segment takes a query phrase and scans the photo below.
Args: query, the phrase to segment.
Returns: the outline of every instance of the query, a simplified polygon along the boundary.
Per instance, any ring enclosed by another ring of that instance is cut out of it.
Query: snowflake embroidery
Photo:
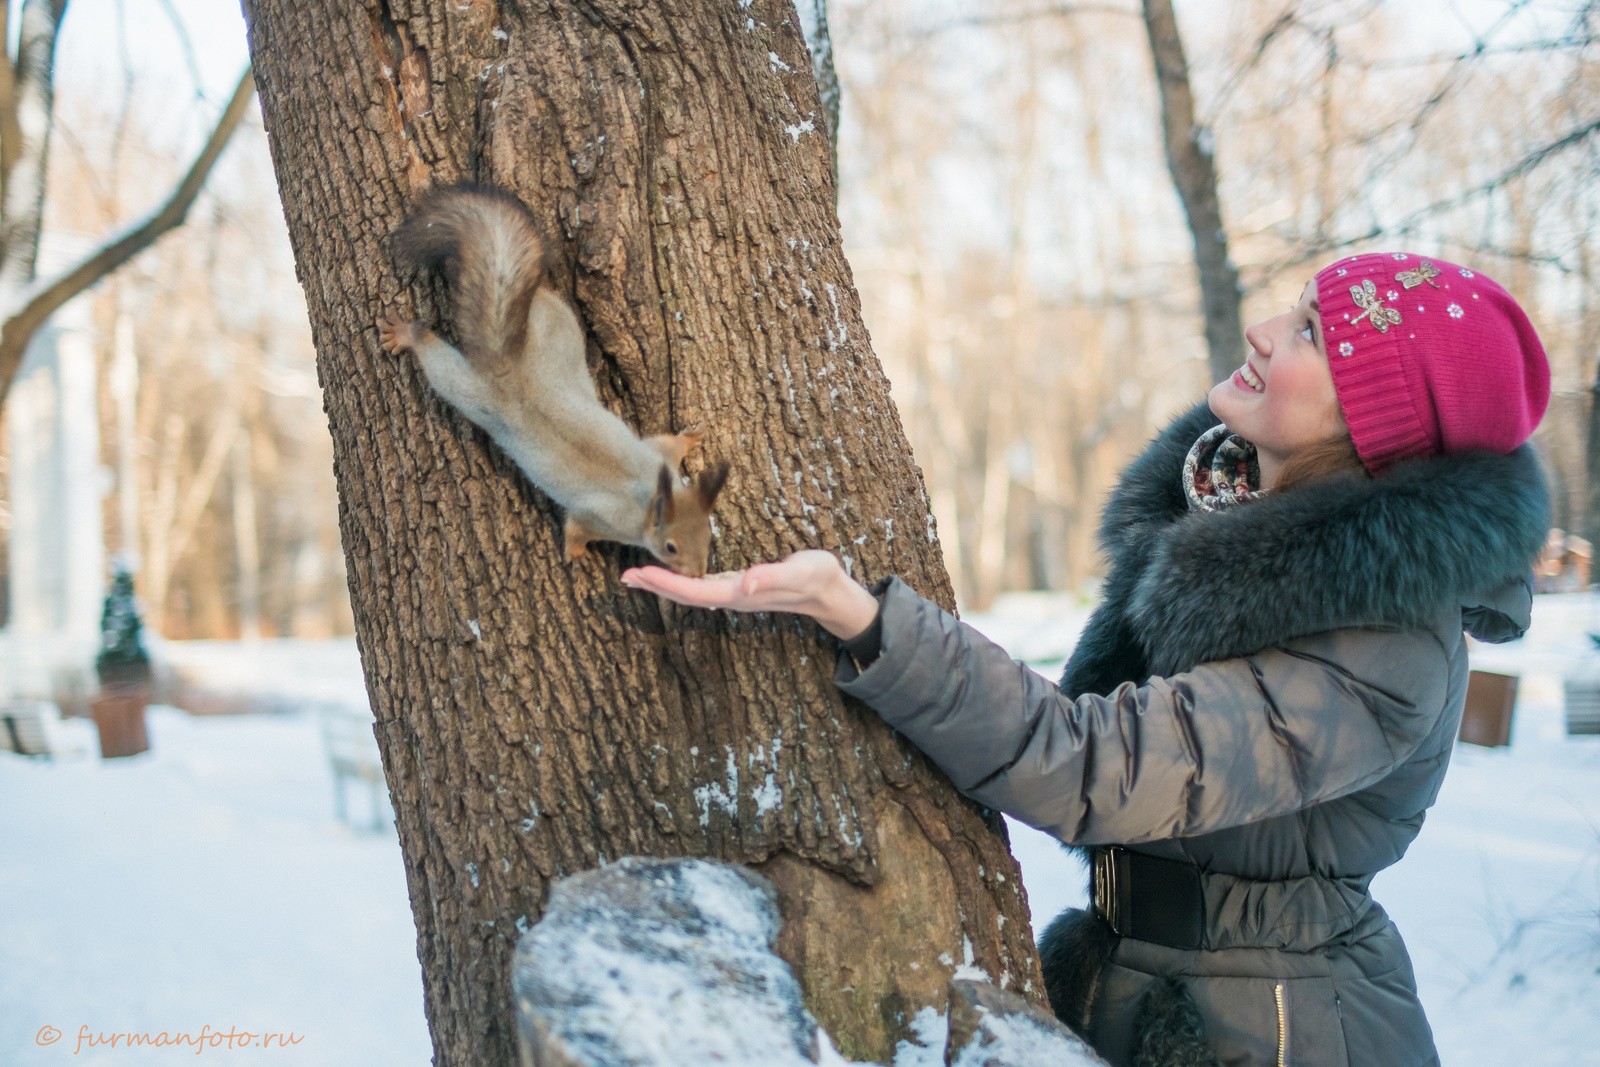
[[[1451,303],[1447,308],[1447,314],[1453,319],[1459,319],[1463,317],[1464,311],[1459,304]]]
[[[1343,268],[1336,268],[1336,275],[1340,277],[1346,276],[1348,273],[1347,269]]]
[[[1464,278],[1471,279],[1475,277],[1474,272],[1468,269],[1463,268],[1459,270],[1459,274]]]
[[[1403,261],[1407,259],[1409,255],[1401,253],[1392,253],[1392,258],[1397,261]]]
[[[1386,298],[1390,301],[1394,301],[1398,299],[1399,295],[1398,291],[1392,289],[1387,291]]]
[[[1353,353],[1354,348],[1351,342],[1344,342],[1340,344],[1338,351],[1341,357],[1348,357]]]

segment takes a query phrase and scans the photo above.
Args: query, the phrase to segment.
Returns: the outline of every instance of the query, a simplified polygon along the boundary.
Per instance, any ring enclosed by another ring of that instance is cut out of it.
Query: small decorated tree
[[[92,703],[103,758],[135,755],[149,749],[145,711],[152,673],[150,660],[141,640],[142,624],[134,594],[132,573],[119,563],[115,570],[110,591],[105,599],[101,622],[102,642],[94,663],[102,691]]]
[[[96,670],[102,689],[123,688],[148,685],[151,677],[151,664],[141,638],[142,624],[134,594],[133,576],[127,568],[118,563],[113,578],[112,587],[104,602],[101,625],[101,647],[95,661]]]

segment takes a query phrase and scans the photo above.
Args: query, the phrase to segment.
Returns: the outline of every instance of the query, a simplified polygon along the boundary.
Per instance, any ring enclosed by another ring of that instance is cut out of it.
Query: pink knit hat
[[[1545,412],[1550,394],[1550,367],[1536,332],[1517,302],[1489,277],[1442,260],[1405,253],[1369,253],[1338,260],[1316,274],[1317,297],[1336,395],[1357,450],[1368,471],[1375,474],[1403,459],[1482,449],[1508,454],[1529,437]]]

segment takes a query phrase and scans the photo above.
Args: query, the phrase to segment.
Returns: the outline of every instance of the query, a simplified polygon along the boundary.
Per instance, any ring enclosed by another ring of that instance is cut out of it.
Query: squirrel
[[[442,269],[452,294],[458,349],[421,322],[382,316],[377,322],[380,344],[389,353],[413,352],[435,392],[488,434],[534,484],[565,510],[565,554],[569,561],[584,557],[592,541],[613,541],[643,547],[672,570],[697,578],[705,574],[710,550],[712,508],[730,473],[727,462],[716,464],[685,485],[675,473],[683,459],[700,445],[702,434],[695,430],[642,438],[600,402],[585,361],[585,334],[572,305],[543,283],[544,251],[529,209],[510,192],[487,187],[460,185],[430,191],[394,234],[394,250],[402,266]]]

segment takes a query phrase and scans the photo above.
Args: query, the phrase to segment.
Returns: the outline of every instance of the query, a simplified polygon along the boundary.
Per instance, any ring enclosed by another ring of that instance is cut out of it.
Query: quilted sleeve
[[[1201,834],[1295,811],[1354,791],[1382,777],[1407,758],[1443,714],[1451,669],[1449,650],[1433,630],[1342,629],[1291,641],[1247,656],[1206,664],[1179,675],[1072,699],[978,633],[894,579],[883,593],[881,654],[862,672],[843,656],[835,680],[845,692],[865,702],[944,769],[958,789],[975,799],[1073,844],[1132,843]]]

